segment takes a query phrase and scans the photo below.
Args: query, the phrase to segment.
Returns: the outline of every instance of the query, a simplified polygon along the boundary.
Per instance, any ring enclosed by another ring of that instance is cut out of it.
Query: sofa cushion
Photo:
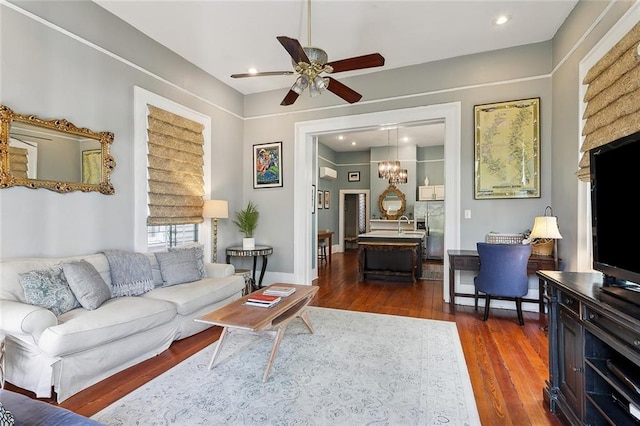
[[[37,346],[49,356],[62,356],[90,349],[161,325],[173,320],[176,315],[176,306],[169,302],[139,297],[120,297],[110,299],[103,303],[98,309],[90,311],[82,309],[73,310],[58,317],[59,324],[48,328],[42,334]]]
[[[197,268],[201,278],[206,278],[206,272],[204,262],[204,245],[197,243],[191,243],[183,245],[169,248],[169,251],[186,251],[192,254],[195,260]]]
[[[27,303],[45,308],[50,310],[57,316],[76,308],[81,307],[69,286],[65,278],[61,264],[50,268],[35,270],[19,274],[19,280],[24,290],[25,299]]]
[[[175,285],[167,287],[157,288],[143,295],[143,298],[150,298],[164,300],[174,303],[177,308],[178,314],[187,316],[207,306],[211,305],[241,292],[244,287],[244,280],[241,276],[232,276],[217,278],[205,278],[194,282]]]
[[[86,309],[93,310],[100,306],[102,303],[111,298],[111,290],[93,265],[84,260],[74,262],[64,263],[62,267],[69,286],[81,305]]]
[[[154,254],[158,261],[164,285],[168,286],[196,281],[202,277],[198,269],[195,257],[191,251],[183,250],[178,251],[159,252]]]

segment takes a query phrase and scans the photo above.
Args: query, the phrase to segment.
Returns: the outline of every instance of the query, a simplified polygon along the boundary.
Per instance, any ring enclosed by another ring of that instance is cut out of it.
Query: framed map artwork
[[[540,123],[539,116],[540,98],[527,99],[474,106],[475,152],[474,199],[521,198],[540,198]]]

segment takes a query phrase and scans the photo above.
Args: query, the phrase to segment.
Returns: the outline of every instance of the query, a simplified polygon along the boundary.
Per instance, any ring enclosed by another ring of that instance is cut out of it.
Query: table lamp
[[[212,222],[212,261],[213,263],[217,262],[217,220],[219,219],[228,218],[228,202],[225,200],[205,200],[203,208],[203,218],[211,218]]]
[[[557,265],[558,258],[557,249],[557,240],[562,238],[558,228],[557,217],[553,216],[552,209],[548,205],[545,209],[544,216],[535,217],[534,221],[534,225],[530,235],[530,239],[540,239],[553,240],[554,244],[553,253],[554,251],[554,259]],[[549,216],[547,216],[547,209],[549,212]]]

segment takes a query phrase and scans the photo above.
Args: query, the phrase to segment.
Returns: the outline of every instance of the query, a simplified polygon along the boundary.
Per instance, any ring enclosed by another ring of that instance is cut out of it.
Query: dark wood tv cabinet
[[[640,322],[636,307],[623,301],[604,302],[602,274],[548,271],[538,271],[538,275],[549,307],[548,321],[549,357],[549,378],[543,392],[544,402],[566,425],[616,425],[637,424],[640,417]]]

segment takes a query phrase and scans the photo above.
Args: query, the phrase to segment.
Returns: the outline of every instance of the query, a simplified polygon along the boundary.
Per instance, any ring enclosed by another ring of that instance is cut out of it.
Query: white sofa
[[[59,402],[88,387],[114,374],[164,351],[175,341],[195,334],[207,328],[206,324],[192,321],[197,317],[241,297],[244,286],[244,277],[235,274],[233,265],[205,263],[206,277],[192,282],[163,287],[162,276],[154,253],[147,253],[152,268],[154,289],[138,296],[112,297],[92,310],[79,307],[56,316],[51,310],[25,303],[25,295],[19,274],[83,259],[93,265],[107,285],[111,286],[110,266],[106,256],[101,254],[60,258],[25,258],[0,261],[0,333],[5,334],[5,379],[15,385],[33,392],[39,397],[50,397],[52,385]]]

